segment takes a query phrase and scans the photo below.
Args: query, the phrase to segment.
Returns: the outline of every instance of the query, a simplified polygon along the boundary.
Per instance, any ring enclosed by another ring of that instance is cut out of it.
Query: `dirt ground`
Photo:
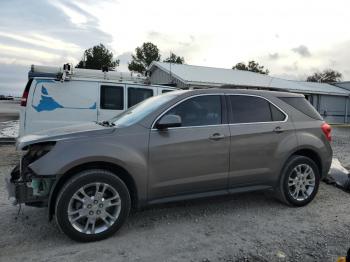
[[[100,242],[84,244],[73,242],[60,232],[54,221],[48,223],[46,209],[23,207],[24,214],[16,219],[18,208],[10,205],[7,200],[3,178],[11,169],[18,159],[13,146],[0,146],[0,261],[128,261],[197,261],[201,262],[218,261],[336,261],[337,257],[345,254],[350,245],[350,195],[332,186],[322,183],[316,199],[308,206],[301,208],[290,208],[276,201],[271,192],[262,192],[242,194],[157,206],[131,214],[128,222],[119,232],[109,239]],[[344,166],[350,166],[350,128],[337,128],[334,132],[334,152]]]

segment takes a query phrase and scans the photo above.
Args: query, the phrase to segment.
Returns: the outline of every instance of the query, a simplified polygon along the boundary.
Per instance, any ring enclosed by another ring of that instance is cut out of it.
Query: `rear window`
[[[124,108],[124,91],[123,87],[119,86],[115,86],[101,85],[101,98],[100,105],[101,109],[119,110],[123,110]]]
[[[321,116],[311,104],[303,97],[279,97],[279,99],[280,99],[294,108],[306,115],[314,119],[318,120],[322,120],[322,118]]]
[[[146,99],[153,96],[153,91],[152,89],[140,88],[128,88],[128,108],[133,106]]]

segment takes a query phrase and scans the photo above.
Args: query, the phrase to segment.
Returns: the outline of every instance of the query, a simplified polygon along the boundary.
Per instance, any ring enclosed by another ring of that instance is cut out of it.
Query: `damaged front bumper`
[[[25,204],[31,206],[43,207],[48,205],[49,193],[52,185],[55,180],[51,178],[39,177],[35,175],[30,169],[26,168],[24,172],[20,172],[20,164],[13,169],[13,170],[9,176],[5,178],[5,183],[8,194],[8,198],[13,205],[20,204]]]

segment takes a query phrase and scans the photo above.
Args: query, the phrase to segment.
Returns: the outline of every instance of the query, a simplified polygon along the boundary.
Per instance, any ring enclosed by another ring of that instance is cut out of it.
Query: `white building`
[[[149,68],[150,79],[152,84],[173,84],[178,87],[184,89],[220,87],[224,85],[229,85],[233,88],[250,88],[274,90],[302,93],[326,120],[330,123],[350,123],[350,88],[348,89],[333,85],[321,83],[294,81],[286,80],[261,74],[246,71],[218,68],[188,65],[182,64],[173,64],[161,62],[152,62]]]

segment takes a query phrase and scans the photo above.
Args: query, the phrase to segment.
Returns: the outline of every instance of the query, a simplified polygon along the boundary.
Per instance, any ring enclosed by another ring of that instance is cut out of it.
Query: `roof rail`
[[[75,78],[83,78],[104,80],[127,81],[138,83],[146,83],[148,80],[148,78],[141,75],[142,74],[137,74],[130,72],[125,72],[109,71],[104,68],[101,70],[87,69],[75,68],[70,64],[65,64],[61,67],[36,65],[32,65],[29,73],[29,77],[42,76],[50,76],[57,77],[60,81],[69,80]]]

